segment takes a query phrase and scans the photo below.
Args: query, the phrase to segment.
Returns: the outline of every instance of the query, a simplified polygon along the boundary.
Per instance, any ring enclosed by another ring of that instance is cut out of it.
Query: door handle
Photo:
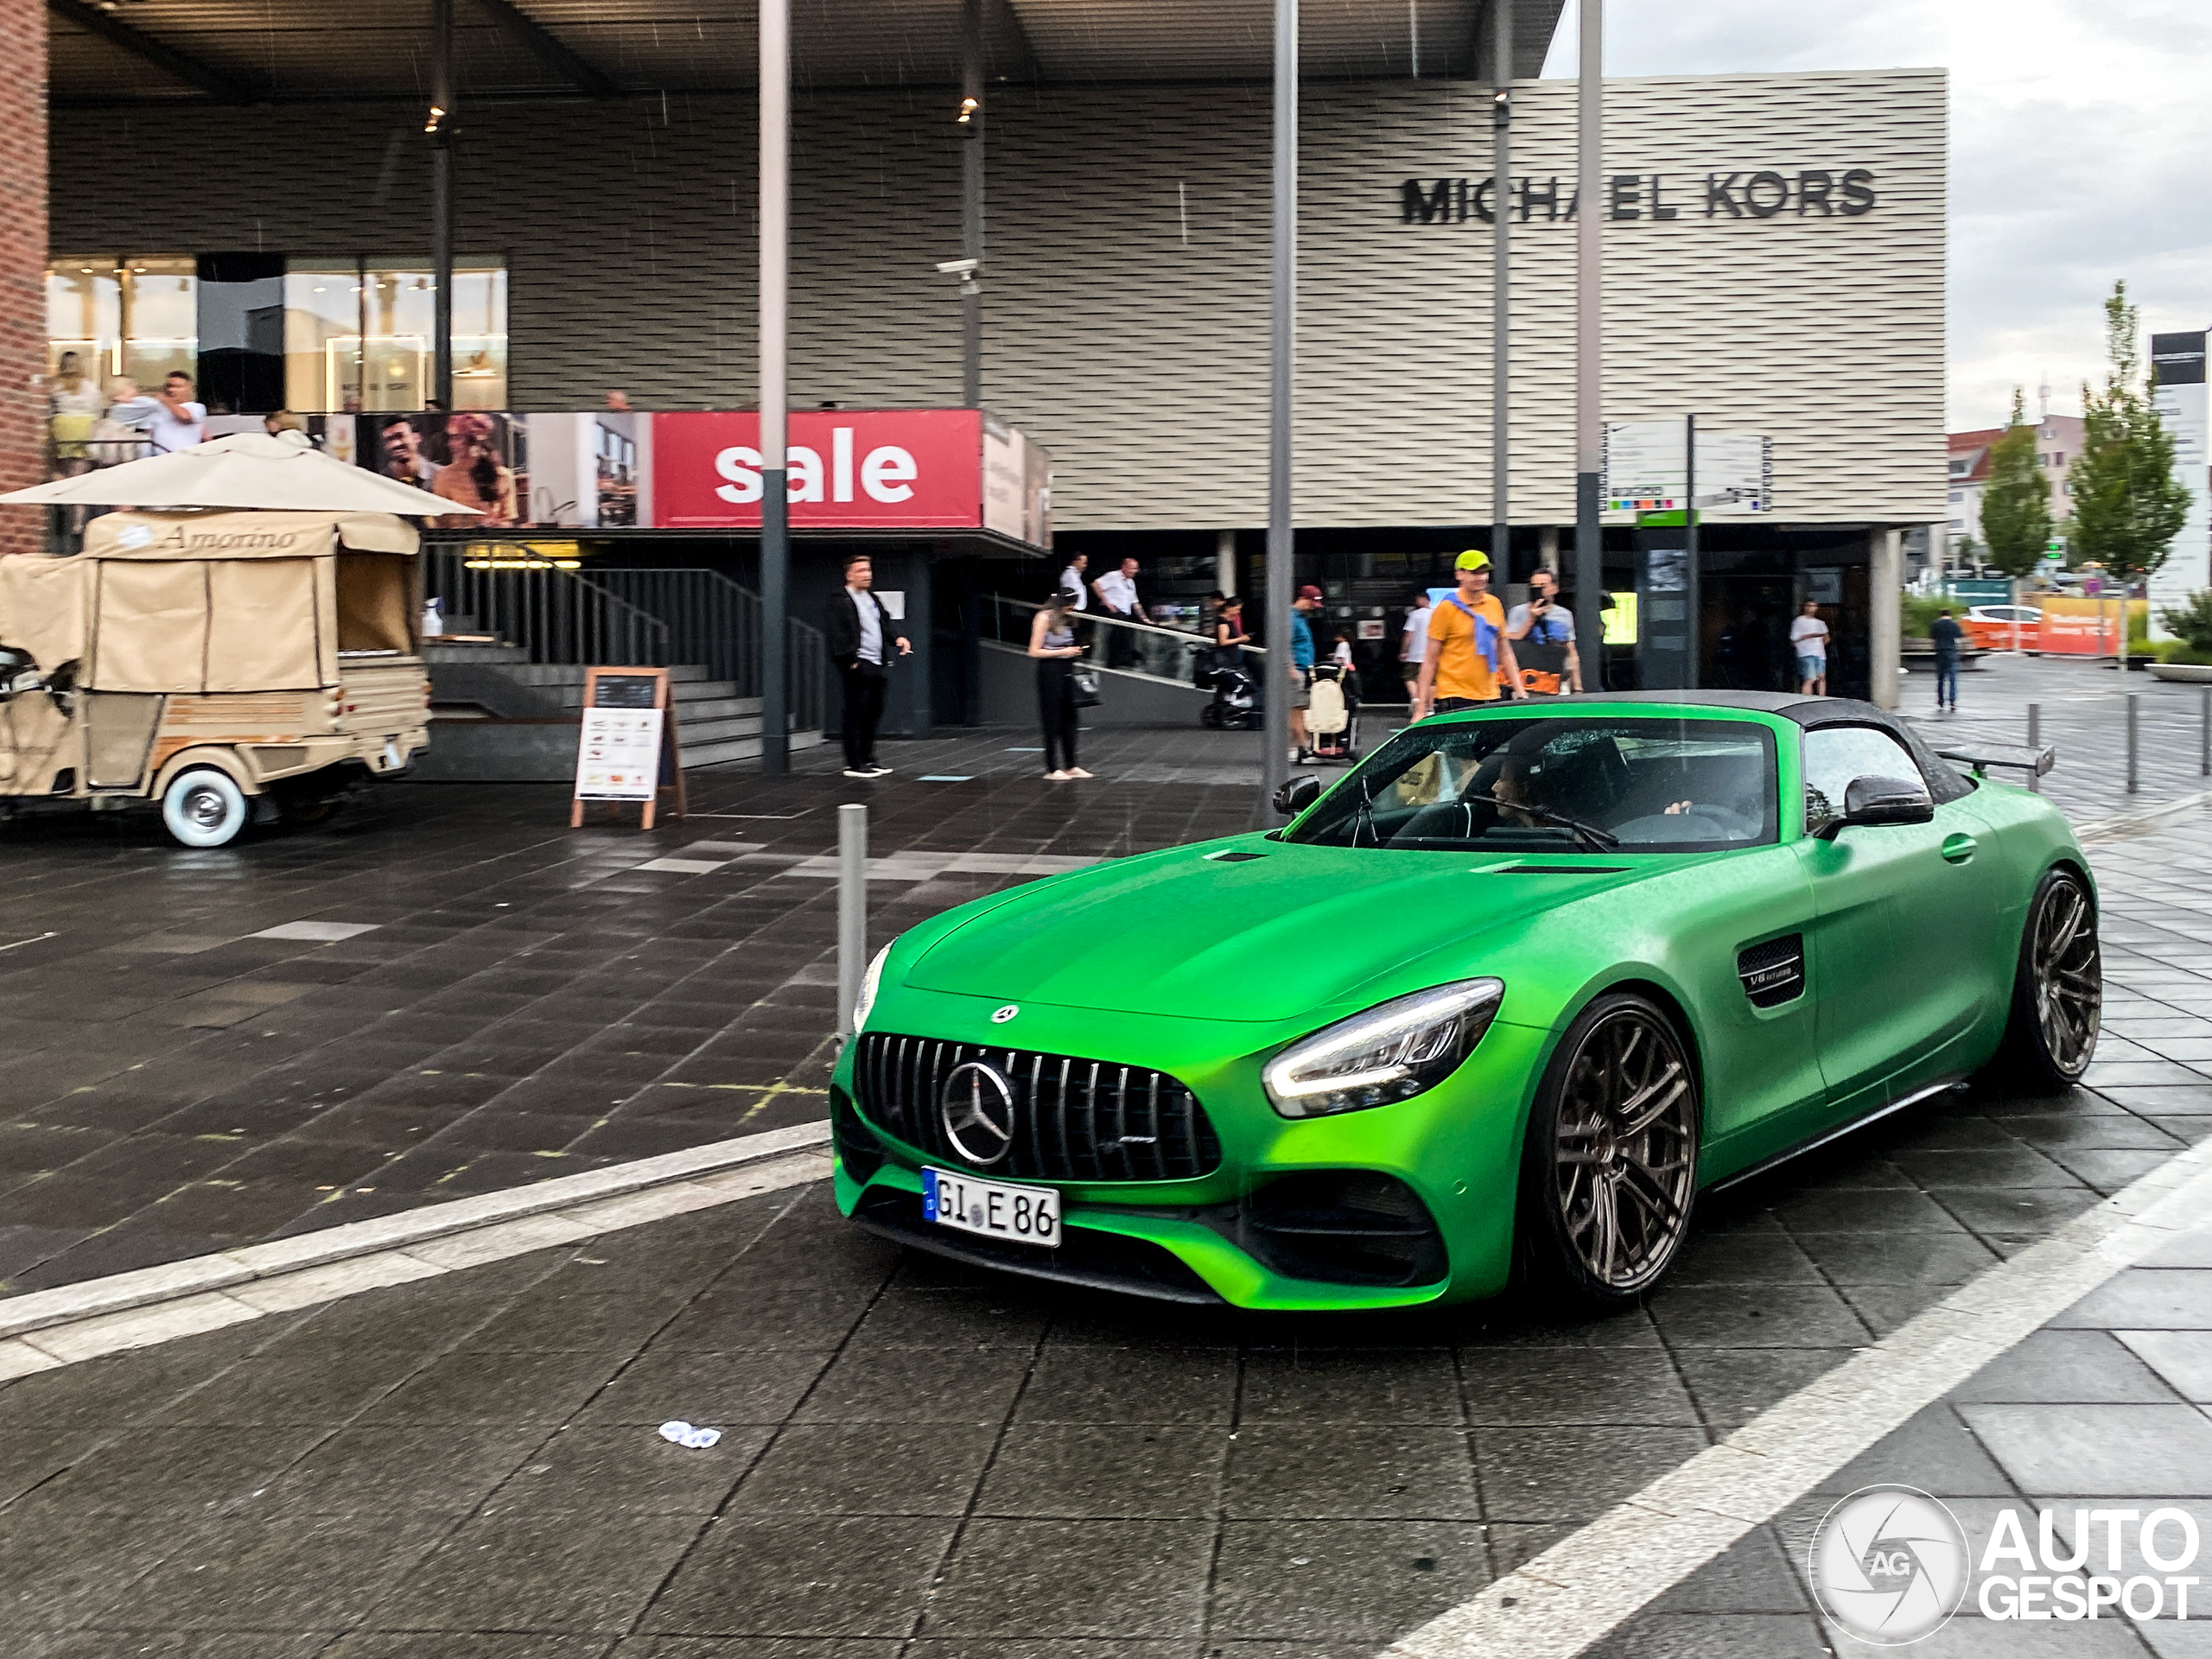
[[[1973,836],[1963,833],[1955,833],[1947,836],[1942,843],[1941,853],[1943,859],[1955,864],[1961,864],[1971,860],[1978,849],[1978,843]]]

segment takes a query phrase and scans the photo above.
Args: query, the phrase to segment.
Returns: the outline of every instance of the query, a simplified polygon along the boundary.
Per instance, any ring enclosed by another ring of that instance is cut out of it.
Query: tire
[[[2063,1092],[2077,1084],[2091,1061],[2101,1027],[2101,970],[2094,902],[2084,877],[2062,867],[2045,873],[2031,902],[2016,965],[2010,1020],[1995,1068],[2019,1086],[2043,1092]]]
[[[242,832],[251,816],[248,800],[234,780],[219,769],[203,766],[187,769],[174,779],[162,795],[161,810],[163,824],[169,836],[182,846],[197,849],[226,846]]]
[[[1524,1141],[1518,1222],[1518,1278],[1539,1305],[1564,1299],[1592,1313],[1614,1312],[1637,1302],[1664,1277],[1688,1236],[1694,1207],[1702,1108],[1694,1068],[1670,1017],[1641,995],[1613,993],[1598,998],[1571,1024],[1541,1083]]]

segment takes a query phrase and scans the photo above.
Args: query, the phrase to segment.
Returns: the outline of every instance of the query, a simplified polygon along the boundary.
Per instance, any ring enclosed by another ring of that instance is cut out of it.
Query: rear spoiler
[[[2020,769],[2037,777],[2050,772],[2055,763],[2055,748],[2050,746],[2034,746],[1992,743],[1979,743],[1937,748],[1936,753],[1942,759],[1965,763],[1979,776],[1993,766]]]

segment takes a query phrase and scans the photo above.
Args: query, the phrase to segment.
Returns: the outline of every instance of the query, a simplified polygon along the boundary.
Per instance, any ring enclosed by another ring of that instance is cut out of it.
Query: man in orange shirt
[[[1416,690],[1423,714],[1446,713],[1494,701],[1514,694],[1522,678],[1506,630],[1504,612],[1499,600],[1488,591],[1491,574],[1489,556],[1477,550],[1461,552],[1455,562],[1457,592],[1433,606],[1429,624],[1430,647]]]

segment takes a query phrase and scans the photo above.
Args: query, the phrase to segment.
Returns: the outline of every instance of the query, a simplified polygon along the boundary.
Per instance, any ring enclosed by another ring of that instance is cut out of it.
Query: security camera
[[[937,263],[935,269],[941,274],[957,275],[964,278],[971,276],[980,270],[981,261],[976,258],[963,258]]]

